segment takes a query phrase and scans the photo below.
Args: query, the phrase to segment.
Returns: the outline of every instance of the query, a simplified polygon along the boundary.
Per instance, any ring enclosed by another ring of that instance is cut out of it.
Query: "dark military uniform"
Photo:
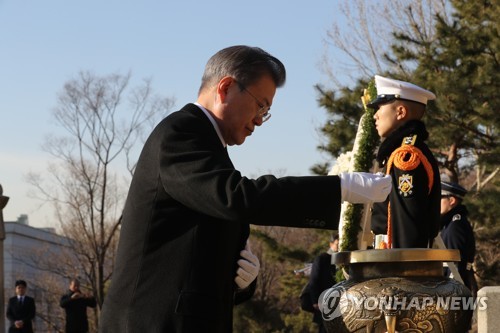
[[[385,203],[374,203],[372,215],[371,227],[373,234],[387,234],[388,226],[388,209],[390,201],[390,217],[392,221],[392,248],[427,248],[438,234],[440,223],[440,178],[438,165],[430,150],[424,141],[429,137],[423,122],[416,120],[411,120],[390,134],[381,144],[376,159],[385,172],[389,166],[393,184],[393,189]],[[419,149],[409,149],[414,152],[405,151],[405,145],[409,145]],[[418,160],[415,164],[410,163],[412,159]]]
[[[441,236],[445,245],[449,249],[458,249],[460,252],[460,256],[461,260],[457,267],[460,275],[465,285],[475,294],[477,287],[472,266],[475,255],[475,240],[472,228],[467,218],[468,212],[465,206],[460,204],[441,216],[441,220],[443,228],[441,232]],[[446,270],[445,274],[448,275],[450,271]]]

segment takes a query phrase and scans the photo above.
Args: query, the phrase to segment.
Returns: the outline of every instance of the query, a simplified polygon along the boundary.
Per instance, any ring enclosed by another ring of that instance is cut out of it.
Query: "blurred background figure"
[[[87,333],[88,331],[87,307],[96,307],[96,299],[92,296],[81,292],[80,287],[80,282],[76,279],[71,279],[68,292],[61,297],[60,306],[65,309],[66,317],[65,333]]]
[[[32,297],[26,296],[27,284],[24,280],[17,280],[15,283],[15,288],[16,296],[9,299],[6,315],[10,322],[8,333],[33,333],[32,321],[35,317],[36,309],[34,300]]]
[[[309,283],[311,301],[315,310],[313,316],[313,322],[318,325],[318,332],[321,333],[326,332],[325,327],[324,329],[321,313],[318,304],[318,300],[322,292],[331,287],[336,283],[335,277],[336,273],[336,266],[331,264],[331,255],[336,252],[338,252],[339,238],[338,234],[332,234],[329,243],[329,247],[327,251],[317,256],[312,265]]]
[[[475,239],[473,231],[467,217],[468,213],[466,206],[462,202],[467,190],[458,184],[453,182],[441,181],[441,227],[442,225],[441,236],[444,243],[448,249],[459,249],[461,260],[457,267],[460,275],[464,283],[471,291],[474,297],[477,291],[477,284],[474,275],[473,265],[475,254]],[[449,268],[445,268],[445,275],[450,276]]]

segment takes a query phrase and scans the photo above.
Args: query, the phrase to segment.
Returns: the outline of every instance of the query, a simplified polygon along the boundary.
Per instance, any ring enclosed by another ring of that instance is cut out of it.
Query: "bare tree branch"
[[[28,180],[37,191],[37,195],[52,204],[63,235],[70,240],[69,245],[76,261],[79,272],[83,273],[101,307],[103,301],[105,286],[110,279],[113,267],[122,210],[129,181],[135,167],[136,157],[131,157],[136,151],[136,142],[142,139],[143,127],[151,127],[159,117],[166,116],[173,104],[173,100],[154,95],[150,79],[144,80],[141,85],[131,89],[131,74],[122,75],[117,73],[105,76],[98,76],[88,72],[80,72],[76,78],[67,82],[58,97],[58,103],[54,111],[54,120],[67,134],[59,136],[53,135],[47,137],[44,148],[54,159],[48,165],[47,180],[38,175],[28,175]]]

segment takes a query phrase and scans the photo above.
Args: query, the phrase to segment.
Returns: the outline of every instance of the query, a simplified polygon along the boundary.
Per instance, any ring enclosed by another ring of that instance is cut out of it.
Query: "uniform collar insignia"
[[[414,145],[416,141],[417,137],[417,135],[412,135],[414,136],[408,136],[403,138],[401,146],[402,145]]]

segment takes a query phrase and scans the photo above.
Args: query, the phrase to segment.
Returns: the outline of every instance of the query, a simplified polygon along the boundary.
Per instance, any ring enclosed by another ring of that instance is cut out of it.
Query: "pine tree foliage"
[[[438,97],[435,103],[431,105],[427,114],[427,122],[431,135],[431,142],[444,170],[452,179],[457,180],[476,167],[487,167],[476,184],[477,190],[481,189],[484,179],[497,169],[500,161],[498,142],[498,131],[500,123],[500,100],[496,97],[500,88],[500,46],[498,31],[498,16],[500,12],[498,0],[491,1],[451,1],[455,11],[451,20],[440,15],[436,15],[436,36],[432,41],[425,43],[424,52],[415,53],[406,45],[419,42],[412,40],[408,34],[402,33],[396,34],[397,42],[393,48],[395,56],[401,61],[413,61],[418,64],[411,76],[412,81],[434,91]]]

